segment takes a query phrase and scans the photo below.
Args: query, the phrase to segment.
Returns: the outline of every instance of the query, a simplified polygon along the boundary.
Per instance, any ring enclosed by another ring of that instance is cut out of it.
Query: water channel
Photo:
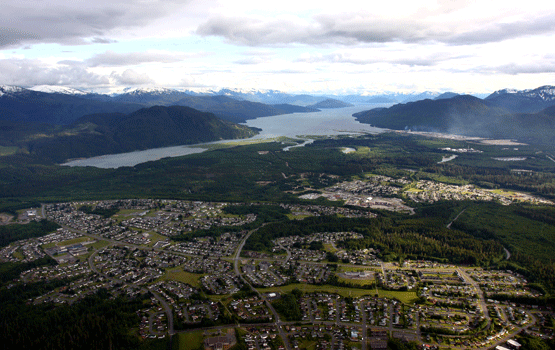
[[[317,136],[366,133],[380,133],[383,129],[373,127],[367,124],[363,124],[356,121],[352,114],[362,111],[385,106],[378,104],[357,105],[357,106],[338,109],[325,109],[319,112],[309,113],[295,113],[269,117],[265,117],[249,120],[245,124],[251,127],[256,127],[262,129],[260,133],[248,140],[266,139],[282,136],[302,138],[306,140],[302,145],[312,142],[309,136]],[[201,147],[205,145],[229,142],[229,140],[224,140],[204,144],[167,147],[116,154],[106,155],[83,159],[78,159],[62,164],[68,166],[91,166],[101,168],[117,168],[125,166],[130,166],[167,157],[175,157],[204,152],[206,148]],[[287,147],[283,150],[288,150],[292,147]]]

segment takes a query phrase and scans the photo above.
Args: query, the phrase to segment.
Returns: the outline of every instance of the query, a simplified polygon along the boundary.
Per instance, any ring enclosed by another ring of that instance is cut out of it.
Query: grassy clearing
[[[407,192],[414,192],[412,193],[425,192],[423,191],[425,190],[412,187],[410,187],[405,189],[402,191]]]
[[[0,156],[7,156],[15,154],[18,150],[19,148],[15,146],[9,147],[4,146],[0,146]]]
[[[324,244],[324,250],[327,252],[334,253],[338,251],[338,249],[334,248],[332,244],[328,243]]]
[[[223,143],[206,144],[198,145],[190,145],[187,147],[197,148],[201,148],[209,150],[215,150],[238,146],[260,144],[264,143],[281,142],[289,142],[295,144],[295,139],[290,138],[286,137],[278,137],[274,138],[270,138],[249,140],[249,139],[244,140],[230,141]]]
[[[161,235],[154,232],[148,232],[149,236],[150,240],[151,238],[151,243],[148,244],[149,247],[151,247],[159,241],[161,240],[165,240],[168,238],[165,236]]]
[[[286,214],[289,220],[302,220],[306,218],[313,216],[311,215],[302,215]]]
[[[416,294],[416,292],[404,291],[388,291],[379,289],[378,292],[379,297],[385,297],[393,299],[396,299],[406,304],[413,304],[418,298]]]
[[[490,191],[491,192],[500,195],[508,197],[511,197],[518,193],[517,192],[500,189],[495,189]]]
[[[175,268],[177,269],[167,270],[165,275],[161,277],[161,280],[172,280],[181,282],[186,283],[199,289],[201,285],[199,279],[205,275],[203,274],[199,274],[191,273],[184,271],[180,268]]]
[[[368,279],[352,279],[338,276],[338,280],[341,282],[351,283],[357,285],[362,286],[370,284],[376,280],[374,278]]]
[[[88,237],[80,237],[60,242],[49,243],[42,246],[42,248],[46,249],[51,248],[57,246],[67,246],[75,244],[80,243],[91,241],[92,240]]]
[[[304,340],[300,342],[299,347],[301,349],[314,350],[318,344],[318,342],[316,341]]]
[[[335,293],[345,297],[360,297],[369,295],[374,296],[376,293],[376,289],[372,289],[368,290],[364,289],[359,289],[340,287],[325,285],[321,286],[305,284],[291,284],[285,286],[266,288],[258,288],[257,290],[262,293],[273,292],[287,293],[296,288],[306,293],[319,292]],[[417,299],[416,292],[404,291],[387,291],[378,289],[378,296],[381,297],[393,298],[407,304],[413,304]]]
[[[342,287],[338,287],[326,285],[321,286],[305,284],[299,284],[297,283],[284,286],[267,288],[262,288],[256,289],[262,293],[273,292],[287,293],[291,291],[296,288],[302,291],[307,293],[316,292],[321,291],[319,292],[335,293],[345,297],[351,296],[352,297],[360,297],[366,295],[374,295],[376,290],[369,290],[355,289]]]
[[[176,336],[179,336],[179,349],[182,350],[196,349],[204,346],[203,342],[204,340],[203,331],[193,331],[195,332],[180,333]]]
[[[358,266],[346,265],[338,265],[338,272],[361,272],[366,271],[379,272],[380,270],[376,268],[362,267]]]
[[[20,260],[24,259],[24,256],[20,250],[19,249],[17,250],[13,253],[13,257]]]
[[[101,240],[98,241],[90,245],[95,249],[100,249],[107,246],[111,244],[109,241]]]
[[[145,210],[141,209],[120,209],[117,214],[114,215],[119,215],[124,216],[132,214],[145,212]]]

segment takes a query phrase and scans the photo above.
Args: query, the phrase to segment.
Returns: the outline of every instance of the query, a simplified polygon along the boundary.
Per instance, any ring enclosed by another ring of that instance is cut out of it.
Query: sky
[[[545,85],[555,85],[555,2],[530,0],[526,1],[498,0],[477,1],[441,0],[338,1],[284,0],[271,2],[236,0],[95,0],[86,2],[70,0],[3,0],[0,15],[0,85],[34,86],[39,85],[56,85],[100,92],[114,92],[126,87],[163,87],[191,90],[230,88],[246,90],[276,90],[292,93],[356,94],[371,95],[387,92],[450,91],[461,93],[489,93],[503,88],[530,89]]]

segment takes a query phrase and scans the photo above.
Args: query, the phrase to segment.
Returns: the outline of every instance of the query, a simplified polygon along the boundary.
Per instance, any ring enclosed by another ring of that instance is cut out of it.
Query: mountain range
[[[456,95],[449,98],[428,99],[401,104],[397,104],[388,108],[378,108],[354,114],[358,121],[380,127],[401,130],[431,131],[473,136],[518,139],[522,141],[552,146],[555,133],[555,87],[549,86],[544,86],[536,89],[519,91],[513,90],[501,90],[493,93],[483,100],[469,95]]]
[[[341,100],[308,95],[289,95],[278,91],[246,92],[235,90],[220,90],[221,94],[214,92],[194,93],[161,88],[151,89],[130,89],[111,95],[89,93],[74,89],[46,86],[39,86],[28,89],[11,86],[0,86],[0,146],[10,147],[58,162],[67,159],[174,145],[252,136],[256,131],[233,123],[255,118],[289,113],[314,112],[322,108],[339,108],[351,105],[349,101],[360,100],[386,103],[407,95],[342,97]],[[355,114],[358,121],[380,127],[442,132],[476,136],[509,138],[552,145],[555,132],[555,86],[543,86],[539,88],[519,91],[506,89],[497,91],[482,99],[468,95],[461,95],[451,92],[441,94],[425,92],[419,97],[433,97],[411,102],[399,103],[387,108],[377,108]],[[282,103],[268,104],[247,100],[248,95],[258,100],[295,101],[300,104]]]
[[[190,107],[178,106],[155,106],[137,110],[129,114],[119,113],[98,114],[82,117],[70,125],[60,126],[31,123],[26,124],[9,121],[0,121],[0,138],[2,146],[17,147],[20,153],[26,153],[56,162],[63,162],[69,159],[76,158],[170,146],[206,142],[224,139],[249,138],[257,133],[256,129],[222,120],[211,113],[201,112]]]
[[[192,107],[201,111],[214,113],[221,118],[234,122],[245,122],[246,120],[295,112],[313,112],[318,110],[313,108],[287,104],[280,104],[272,105],[236,99],[223,95],[192,95],[185,92],[168,89],[137,89],[126,91],[120,94],[108,95],[89,93],[74,89],[45,86],[41,86],[28,89],[10,86],[0,86],[0,119],[14,121],[46,123],[56,125],[67,125],[86,115],[102,113],[129,113],[142,108],[158,105],[165,106],[175,105]]]

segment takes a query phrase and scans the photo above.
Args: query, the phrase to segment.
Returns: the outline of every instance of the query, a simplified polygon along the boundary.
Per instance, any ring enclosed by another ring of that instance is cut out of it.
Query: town
[[[245,342],[248,349],[385,349],[389,338],[416,342],[430,347],[489,349],[499,346],[519,349],[514,336],[524,331],[544,337],[553,337],[553,330],[546,325],[553,319],[553,311],[534,305],[515,304],[510,297],[540,297],[542,293],[529,285],[526,279],[515,272],[421,260],[385,261],[379,259],[375,249],[349,250],[340,247],[341,241],[361,239],[361,235],[354,232],[322,232],[304,236],[287,236],[273,240],[273,252],[243,251],[243,245],[253,231],[224,232],[220,235],[196,236],[186,241],[174,241],[171,237],[194,230],[245,225],[256,220],[256,214],[235,215],[224,212],[226,207],[239,204],[140,199],[46,204],[34,211],[35,220],[46,218],[61,226],[57,231],[42,237],[17,241],[0,250],[0,258],[4,261],[30,262],[48,256],[57,261],[56,265],[38,267],[23,272],[13,283],[28,283],[36,281],[67,280],[67,284],[34,299],[33,303],[71,304],[102,289],[116,295],[148,297],[148,303],[138,313],[140,318],[139,333],[144,339],[196,334],[207,348],[217,339],[230,346],[239,341]],[[335,185],[329,193],[349,192],[364,196],[400,192],[399,183],[382,176],[364,184],[357,182]],[[374,217],[372,213],[344,208],[280,204],[293,212],[292,217],[325,215],[338,212],[351,216]],[[421,182],[415,188],[418,200],[426,200],[419,191],[454,192],[452,187]],[[280,305],[293,300],[299,314],[284,313]],[[217,325],[219,332],[196,331]],[[242,331],[238,340],[232,331],[236,326]],[[465,196],[469,197],[472,189],[465,188]],[[112,215],[99,215],[110,209]]]

